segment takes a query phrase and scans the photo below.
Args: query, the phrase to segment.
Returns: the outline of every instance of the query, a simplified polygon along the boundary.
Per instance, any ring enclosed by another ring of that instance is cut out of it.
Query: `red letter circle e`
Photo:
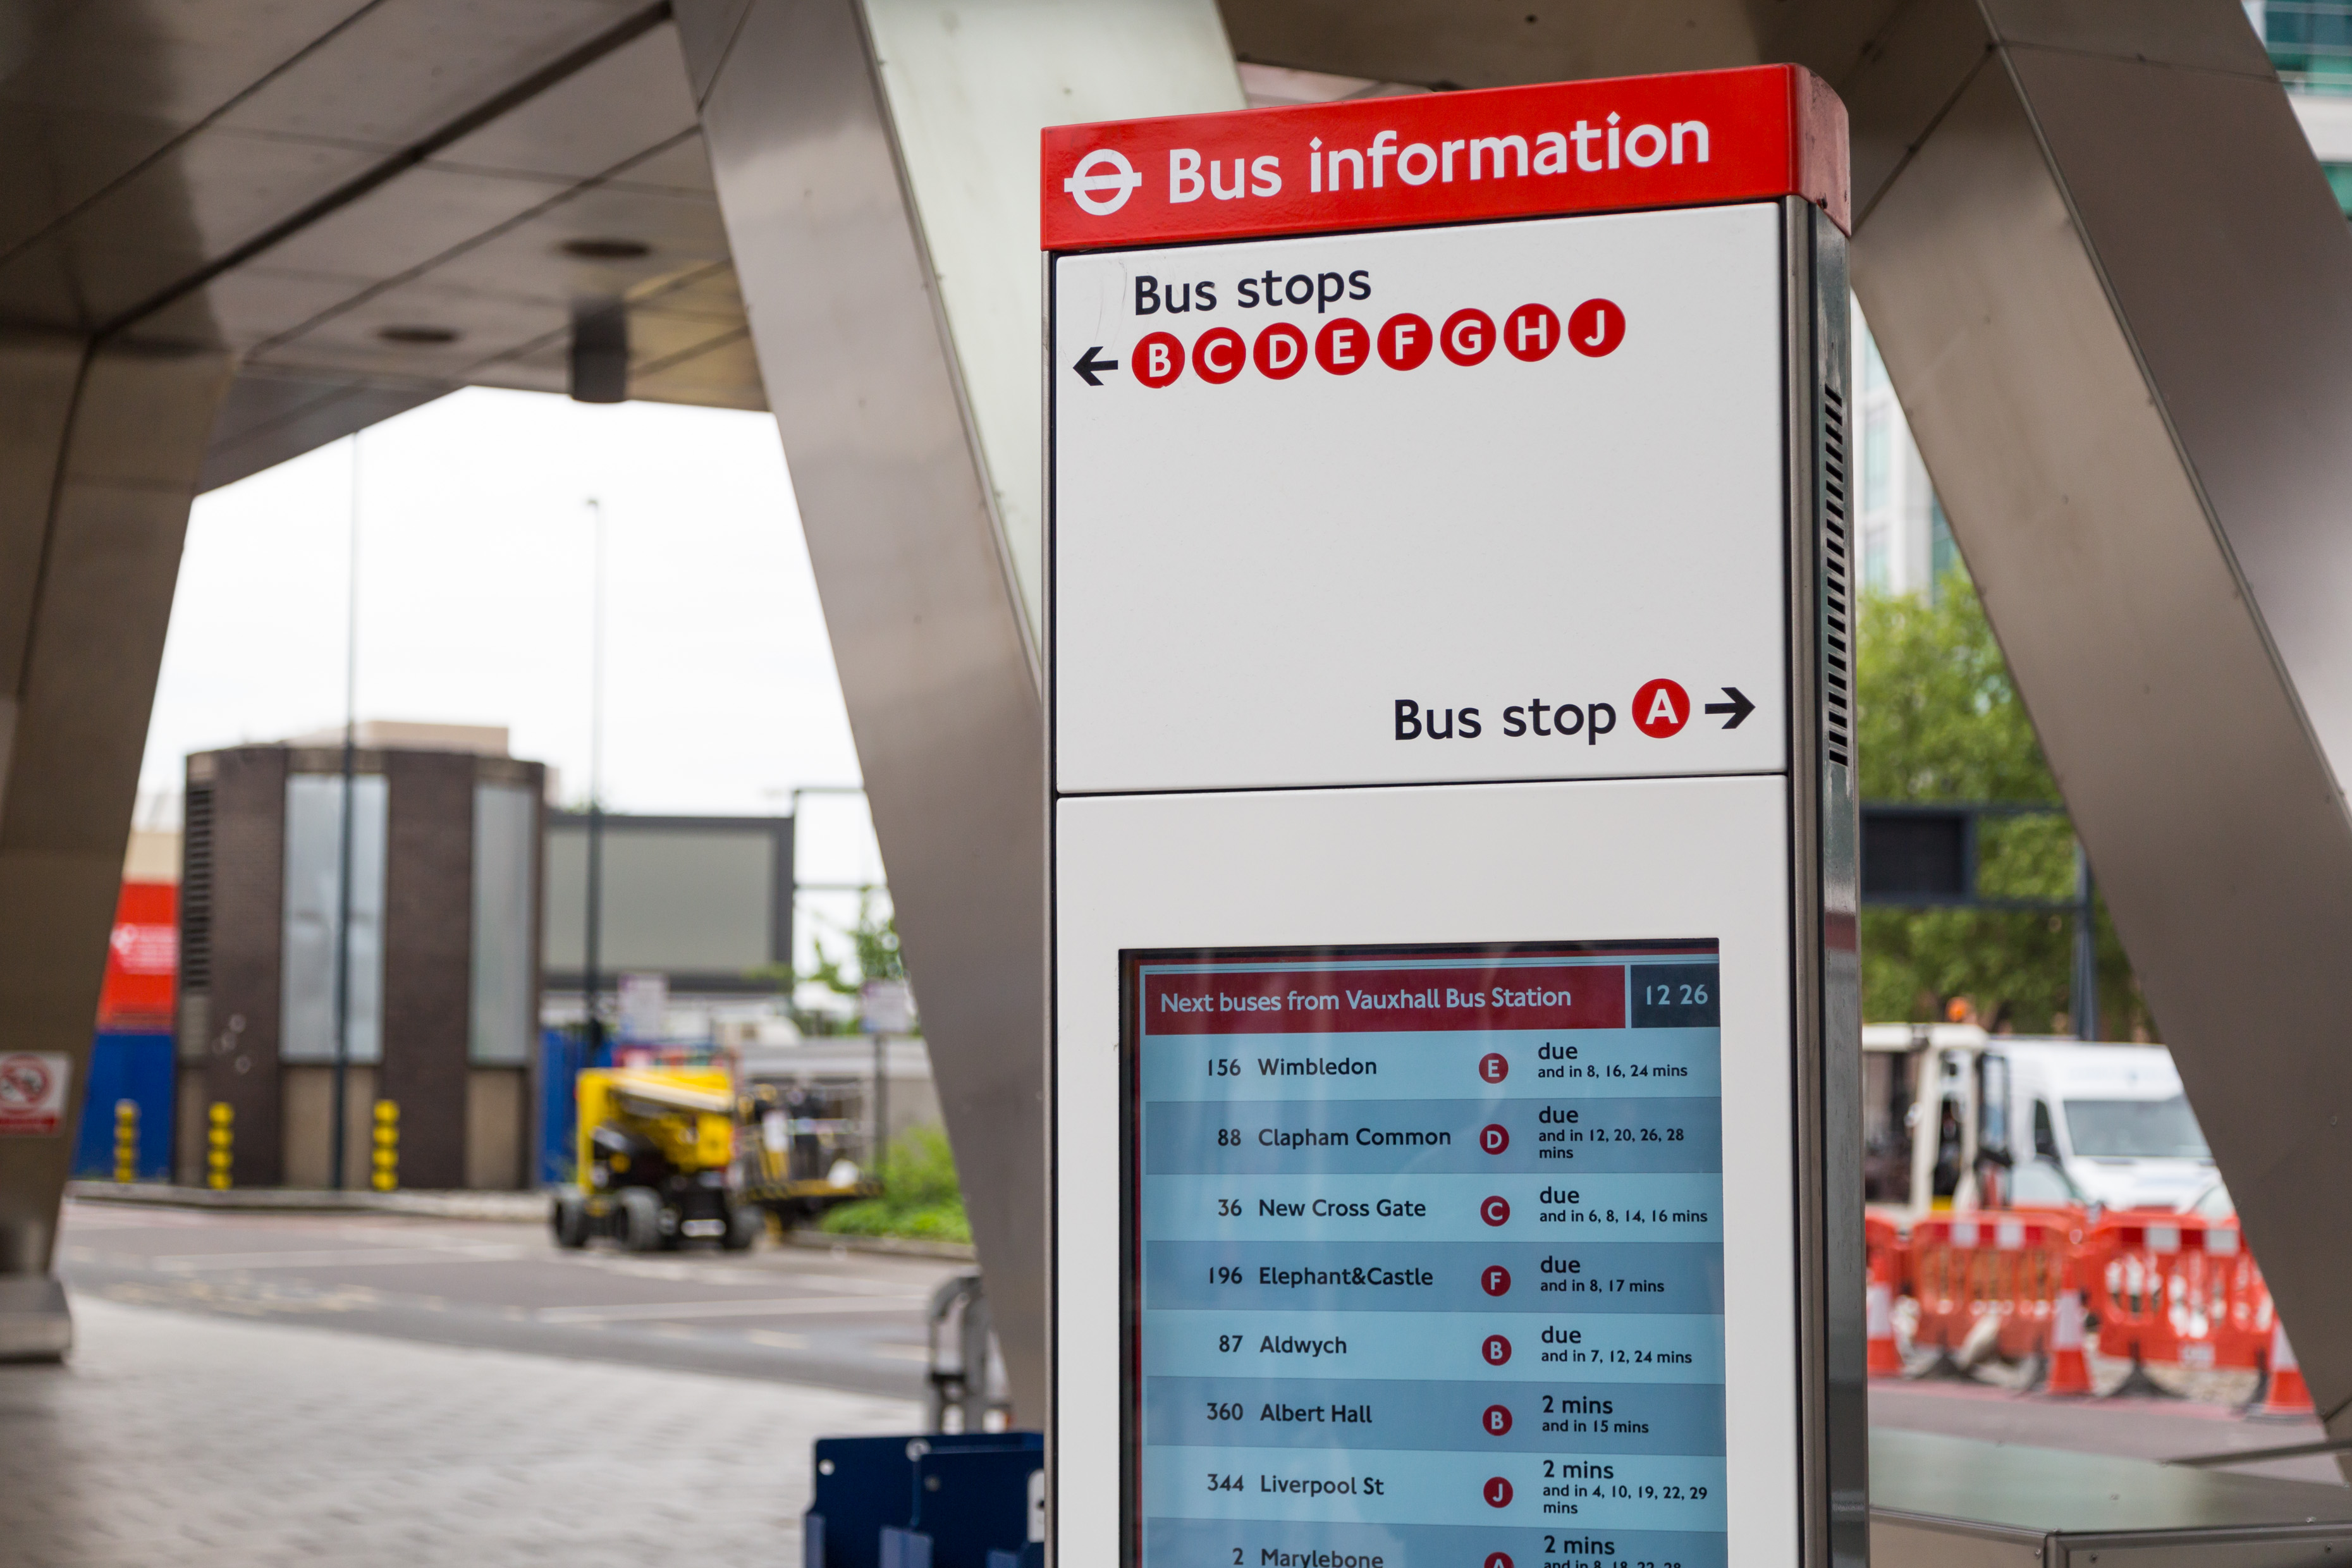
[[[1546,358],[1557,345],[1559,338],[1559,323],[1556,313],[1539,302],[1520,306],[1507,318],[1503,333],[1504,345],[1515,358],[1530,363]]]
[[[1222,384],[1234,379],[1248,362],[1248,353],[1240,335],[1232,329],[1220,327],[1202,333],[1195,342],[1192,354],[1193,367],[1202,379],[1213,384]]]
[[[1447,358],[1458,365],[1469,366],[1480,363],[1491,353],[1496,336],[1492,321],[1485,312],[1475,309],[1465,309],[1455,312],[1446,320],[1440,335],[1440,343]]]
[[[1643,684],[1634,696],[1632,714],[1638,728],[1647,736],[1662,739],[1673,736],[1686,723],[1691,711],[1687,692],[1672,679],[1657,679]]]
[[[1512,1500],[1514,1490],[1507,1479],[1499,1477],[1489,1478],[1484,1488],[1482,1495],[1489,1506],[1499,1509],[1507,1506]]]
[[[1409,371],[1426,362],[1433,342],[1433,336],[1425,320],[1418,315],[1408,312],[1392,316],[1381,328],[1377,343],[1378,351],[1384,363],[1393,370]]]
[[[1507,1128],[1499,1124],[1488,1124],[1480,1131],[1479,1144],[1483,1151],[1491,1155],[1500,1154],[1507,1149],[1509,1142],[1509,1135]]]
[[[1490,1265],[1481,1272],[1481,1284],[1486,1293],[1492,1297],[1499,1297],[1507,1293],[1510,1288],[1510,1275],[1507,1268],[1499,1265]]]
[[[1579,353],[1590,357],[1601,357],[1612,352],[1622,341],[1626,325],[1623,312],[1611,301],[1604,299],[1591,299],[1577,306],[1569,320],[1569,338]]]
[[[1361,368],[1370,356],[1369,334],[1360,322],[1345,317],[1332,320],[1319,332],[1315,344],[1317,361],[1327,373],[1336,375],[1347,375]]]
[[[1182,373],[1185,362],[1185,352],[1180,341],[1167,331],[1157,331],[1145,336],[1136,345],[1131,357],[1135,378],[1146,387],[1158,388],[1170,384]]]
[[[1255,347],[1255,362],[1260,373],[1270,379],[1287,379],[1303,368],[1307,353],[1307,339],[1299,329],[1286,322],[1276,322],[1265,329],[1257,337]]]
[[[1504,1082],[1509,1069],[1507,1059],[1501,1053],[1489,1053],[1482,1058],[1478,1068],[1479,1075],[1484,1081],[1491,1084]]]
[[[1491,1195],[1481,1203],[1479,1209],[1481,1218],[1491,1226],[1498,1226],[1507,1223],[1510,1214],[1510,1209],[1507,1200],[1498,1195]]]
[[[1488,1364],[1499,1366],[1507,1363],[1512,1354],[1512,1348],[1508,1340],[1501,1334],[1494,1334],[1487,1337],[1481,1347],[1484,1359]]]
[[[1486,1432],[1491,1436],[1501,1436],[1509,1433],[1513,1423],[1511,1413],[1507,1406],[1496,1405],[1488,1406],[1483,1414],[1482,1424]]]

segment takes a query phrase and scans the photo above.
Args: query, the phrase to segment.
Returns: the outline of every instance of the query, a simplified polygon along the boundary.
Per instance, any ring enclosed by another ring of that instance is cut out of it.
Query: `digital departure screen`
[[[1122,999],[1128,1087],[1128,1407],[1136,1456],[1128,1520],[1144,1568],[1723,1568],[1726,1560],[1720,1019],[1717,943],[1700,942],[1125,954]]]

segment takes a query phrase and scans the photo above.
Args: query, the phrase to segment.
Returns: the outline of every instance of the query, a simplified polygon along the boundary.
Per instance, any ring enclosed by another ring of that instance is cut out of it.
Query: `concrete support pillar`
[[[2352,1436],[2352,1310],[2340,1253],[2352,1221],[2352,1036],[2337,979],[2352,934],[2352,237],[2242,8],[2230,0],[2057,6],[2018,0],[1933,0],[1904,9],[1839,85],[1854,113],[1855,283],[1964,554],[2284,1321],[2331,1436]]]
[[[1018,1414],[1042,1420],[1045,1387],[1043,744],[1034,618],[1042,551],[1037,133],[1047,123],[1240,107],[1231,52],[1210,0],[952,5],[931,0],[682,0],[677,16],[766,389],[782,437]]]
[[[60,1053],[71,1066],[72,1094],[64,1128],[54,1137],[0,1137],[0,1359],[61,1355],[71,1339],[62,1294],[49,1279],[58,1202],[67,1175],[149,716],[194,483],[230,367],[227,355],[46,338],[0,337],[0,1052]]]

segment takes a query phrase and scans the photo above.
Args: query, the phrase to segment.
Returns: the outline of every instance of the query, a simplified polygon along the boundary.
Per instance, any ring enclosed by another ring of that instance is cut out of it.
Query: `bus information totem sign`
[[[1055,1561],[1153,1568],[1730,1568],[1860,1560],[1864,1551],[1858,1007],[1849,680],[1844,123],[1835,98],[1800,68],[1764,68],[1048,130],[1042,161],[1049,369],[1046,667],[1051,802],[1053,1359],[1047,1539]]]

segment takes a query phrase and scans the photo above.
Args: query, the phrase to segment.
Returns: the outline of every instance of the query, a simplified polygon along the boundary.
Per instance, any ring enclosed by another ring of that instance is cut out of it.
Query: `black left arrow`
[[[1118,361],[1098,359],[1100,345],[1090,346],[1072,368],[1090,385],[1097,386],[1101,384],[1097,373],[1105,371],[1115,371],[1119,368]]]
[[[1723,726],[1725,730],[1736,729],[1754,710],[1755,705],[1736,688],[1727,687],[1721,689],[1730,700],[1727,702],[1706,704],[1703,710],[1708,714],[1730,714]]]

